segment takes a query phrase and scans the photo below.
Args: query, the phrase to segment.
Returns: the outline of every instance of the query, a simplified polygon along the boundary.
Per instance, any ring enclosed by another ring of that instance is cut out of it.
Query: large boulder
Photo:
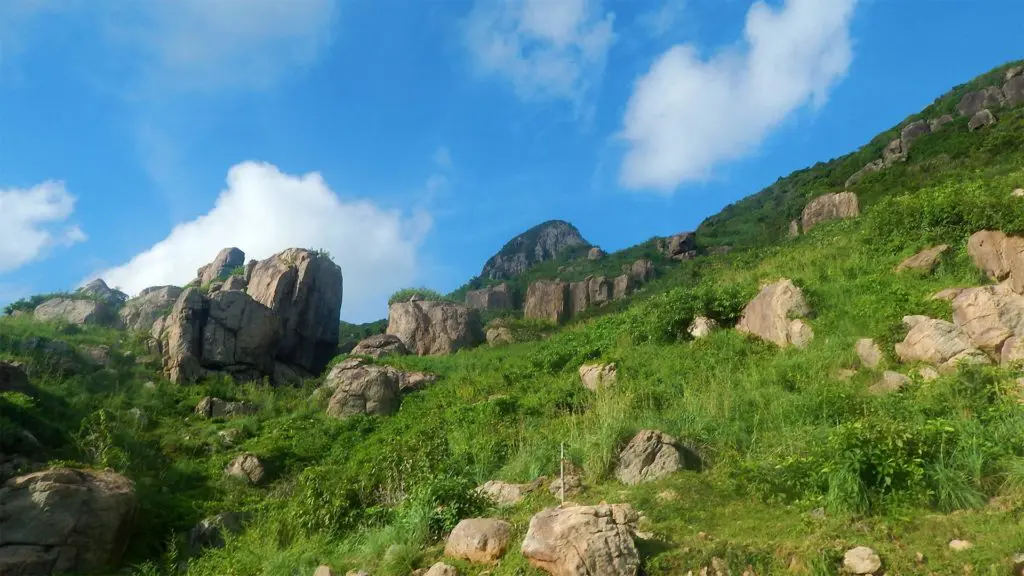
[[[849,191],[830,194],[825,194],[810,201],[805,207],[802,214],[802,229],[805,234],[819,224],[831,220],[852,218],[860,215],[857,195]]]
[[[359,359],[349,359],[334,366],[325,378],[325,387],[333,391],[328,404],[327,414],[339,418],[343,418],[358,414],[389,415],[397,410],[400,402],[401,376],[399,371],[391,367],[371,364]]]
[[[613,278],[613,290],[612,297],[614,301],[631,295],[636,285],[632,276],[628,274],[623,274]]]
[[[762,339],[772,342],[781,347],[792,345],[805,345],[811,335],[807,324],[799,319],[810,313],[810,308],[805,299],[801,289],[788,279],[782,279],[763,287],[757,296],[748,303],[736,328],[740,332],[752,334]]]
[[[671,436],[657,430],[642,430],[635,435],[619,454],[615,475],[624,484],[632,485],[657,480],[683,468],[692,469],[700,469],[700,460],[695,454],[681,445]]]
[[[613,282],[603,275],[596,277],[588,277],[581,281],[569,283],[569,290],[571,306],[570,316],[576,316],[591,307],[600,306],[612,300],[613,294]]]
[[[929,121],[929,127],[931,132],[934,132],[938,130],[943,126],[954,121],[953,116],[949,114],[945,114]]]
[[[514,278],[535,264],[556,258],[568,249],[590,245],[572,224],[559,220],[551,220],[536,226],[517,236],[504,245],[501,250],[486,262],[481,273],[481,277],[494,280],[506,280]]]
[[[883,149],[882,156],[882,167],[888,167],[894,165],[895,163],[905,161],[907,156],[907,151],[903,146],[902,139],[897,138],[892,141]]]
[[[101,471],[55,468],[10,479],[0,489],[0,574],[31,576],[59,573],[81,573],[112,569],[118,563],[130,537],[137,509],[137,503],[132,481],[111,471]]]
[[[931,126],[926,120],[917,120],[902,128],[900,135],[903,147],[908,150],[914,140],[923,135],[931,132]]]
[[[862,338],[857,341],[855,345],[855,350],[858,356],[861,365],[869,369],[875,369],[880,365],[883,359],[883,354],[881,349],[873,339],[869,338]]]
[[[989,109],[983,109],[972,115],[968,123],[968,127],[971,132],[994,124],[998,121],[996,117]]]
[[[533,566],[554,576],[637,576],[640,571],[640,559],[633,540],[635,527],[638,516],[629,504],[602,504],[595,506],[571,506],[545,509],[531,518],[527,534],[521,546],[521,552]]]
[[[43,322],[60,322],[77,325],[116,325],[117,317],[115,310],[110,304],[104,301],[88,298],[66,297],[56,297],[45,301],[34,309],[33,316],[36,320]]]
[[[141,332],[149,332],[156,321],[168,313],[182,292],[182,288],[174,286],[159,286],[144,289],[137,297],[128,300],[120,310],[118,314],[124,329]]]
[[[389,308],[387,334],[398,336],[410,351],[418,355],[439,355],[452,353],[460,349],[475,346],[485,341],[480,316],[478,311],[454,303],[442,301],[412,301],[392,304]]]
[[[957,111],[963,116],[972,117],[980,111],[987,108],[998,107],[1002,105],[1005,99],[1002,89],[995,86],[991,86],[984,89],[968,93],[963,96],[957,106]]]
[[[947,244],[942,244],[925,249],[906,259],[896,266],[895,272],[901,272],[907,270],[914,270],[920,272],[928,273],[932,271],[938,263],[942,256],[949,248]]]
[[[168,316],[154,324],[153,333],[159,343],[158,347],[161,354],[164,374],[167,379],[176,383],[188,383],[198,381],[204,374],[200,361],[202,348],[203,327],[206,321],[207,301],[196,288],[188,288],[179,297]]]
[[[654,279],[656,273],[654,263],[649,259],[637,259],[628,269],[623,272],[628,272],[635,282],[639,284],[645,284]]]
[[[114,307],[119,306],[127,300],[127,295],[123,292],[119,290],[110,288],[102,279],[95,279],[76,290],[76,294],[100,300]]]
[[[503,520],[490,518],[468,518],[460,521],[452,531],[447,540],[444,552],[446,556],[481,563],[494,563],[506,553],[511,537],[511,527],[509,523]]]
[[[410,354],[408,350],[400,338],[391,334],[377,334],[364,339],[355,346],[350,353],[352,355],[361,355],[376,358],[383,358],[389,356],[402,356]]]
[[[952,302],[954,323],[970,340],[977,347],[987,351],[995,351],[1000,349],[1005,341],[1012,336],[1024,334],[1024,296],[1014,292],[1006,282],[996,285],[966,289],[960,292]]]
[[[1015,106],[1024,103],[1024,75],[1017,75],[1007,79],[1002,88],[1004,98],[1007,106]]]
[[[475,290],[468,291],[466,295],[465,302],[466,306],[480,310],[498,310],[511,309],[515,307],[515,303],[510,288],[507,283],[502,283],[497,285]]]
[[[212,262],[201,267],[197,271],[197,277],[199,286],[208,285],[215,281],[221,281],[226,280],[234,269],[244,267],[245,263],[245,255],[243,251],[234,247],[231,247],[220,250]]]
[[[694,232],[684,232],[665,238],[659,238],[656,243],[656,247],[665,257],[675,260],[685,260],[693,258],[697,254],[696,249],[696,237]]]
[[[602,363],[582,364],[578,371],[581,380],[584,386],[591,391],[595,391],[613,386],[617,377],[617,367],[615,363],[602,364]]]
[[[251,297],[274,312],[280,321],[280,338],[276,355],[277,360],[300,367],[312,374],[320,374],[337,352],[340,326],[339,321],[343,292],[342,269],[327,255],[298,248],[290,248],[257,263],[252,270],[247,289]]]
[[[903,341],[895,345],[895,352],[902,362],[923,362],[954,370],[958,362],[981,363],[987,362],[985,355],[974,346],[966,334],[953,323],[923,316],[905,316],[902,323],[910,329]]]
[[[976,266],[982,270],[990,278],[996,281],[1009,280],[1010,286],[1016,293],[1024,293],[1024,237],[1009,236],[999,231],[982,230],[973,234],[968,241],[968,252]]]
[[[568,320],[571,314],[570,295],[569,284],[560,281],[538,280],[529,285],[526,296],[524,311],[525,317],[543,319],[558,323]]]

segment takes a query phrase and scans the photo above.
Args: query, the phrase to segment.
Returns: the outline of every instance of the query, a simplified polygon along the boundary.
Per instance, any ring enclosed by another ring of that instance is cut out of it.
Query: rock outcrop
[[[517,236],[504,245],[501,250],[487,261],[481,273],[481,277],[494,280],[506,280],[514,278],[535,264],[556,258],[568,249],[590,245],[572,224],[559,220],[552,220],[536,226]]]
[[[1013,291],[1008,283],[965,289],[952,302],[954,324],[970,339],[973,345],[985,351],[994,352],[1000,350],[1005,341],[1012,336],[1024,334],[1024,296]]]
[[[220,250],[212,262],[197,269],[197,282],[199,286],[208,285],[215,281],[222,281],[227,280],[232,271],[237,268],[242,268],[245,264],[245,255],[243,251],[234,247],[231,247]]]
[[[801,289],[788,279],[783,279],[763,287],[757,296],[745,307],[741,318],[736,327],[738,331],[755,335],[762,339],[772,342],[781,347],[786,347],[790,345],[805,346],[813,335],[808,324],[798,319],[810,313],[810,308],[806,302]]]
[[[119,290],[110,288],[103,279],[95,279],[76,290],[76,294],[99,300],[104,302],[109,305],[116,307],[123,303],[127,300],[127,295],[123,292]]]
[[[895,352],[902,362],[923,362],[936,365],[948,369],[954,369],[960,361],[987,363],[985,355],[973,345],[965,333],[952,323],[919,315],[917,316],[905,316],[902,323],[910,329],[903,341],[895,345]]]
[[[461,349],[472,347],[484,342],[484,335],[478,311],[454,303],[441,301],[414,301],[392,304],[389,308],[387,334],[398,336],[409,350],[418,355],[438,355],[449,354]]]
[[[481,563],[494,563],[506,553],[511,537],[511,525],[503,520],[490,518],[471,518],[461,520],[452,531],[447,540],[444,552],[446,556]]]
[[[605,276],[588,277],[581,281],[569,283],[570,308],[569,317],[573,317],[592,307],[604,305],[613,299],[614,283]]]
[[[261,483],[266,474],[264,465],[257,456],[249,453],[245,453],[238,456],[231,462],[225,470],[225,474],[232,477],[237,478],[253,485],[257,485]]]
[[[10,479],[0,490],[0,574],[39,576],[55,573],[81,573],[113,569],[119,561],[130,537],[137,509],[137,504],[133,483],[115,472],[55,468]]]
[[[607,255],[600,247],[594,246],[588,251],[587,256],[587,260],[599,260]]]
[[[684,232],[665,238],[659,238],[656,243],[656,248],[666,257],[675,260],[686,260],[695,257],[697,253],[696,248],[696,237],[694,232]]]
[[[968,127],[971,132],[994,124],[998,121],[996,117],[989,109],[983,109],[972,115],[968,123]]]
[[[1011,288],[1019,294],[1024,294],[1024,237],[1009,236],[999,231],[982,230],[972,235],[968,241],[968,252],[975,265],[983,271],[991,279],[997,281],[1008,280]]]
[[[931,272],[938,263],[942,256],[950,247],[945,244],[941,244],[921,251],[914,255],[904,260],[896,266],[895,272],[901,272],[907,270],[914,270],[927,273]]]
[[[127,300],[118,313],[121,323],[126,330],[141,332],[149,332],[156,321],[168,313],[182,292],[182,288],[174,286],[160,286],[147,288],[141,291],[137,297]]]
[[[699,459],[694,453],[679,444],[675,438],[656,430],[642,430],[635,435],[619,454],[615,474],[617,479],[625,484],[630,485],[653,481],[664,477],[683,468],[692,469],[700,469]]]
[[[117,317],[115,309],[108,303],[102,300],[68,297],[57,297],[46,300],[34,309],[33,316],[36,320],[43,322],[59,322],[77,325],[102,325],[107,326],[116,325]]]
[[[824,222],[837,219],[845,219],[860,216],[857,194],[850,192],[839,192],[841,193],[825,194],[810,201],[805,207],[802,214],[802,229],[805,234],[816,226]]]
[[[963,116],[972,117],[983,109],[992,108],[997,108],[1005,102],[1005,98],[1001,88],[994,86],[990,86],[983,89],[965,94],[961,99],[957,106],[957,111]]]
[[[615,363],[603,364],[599,363],[593,364],[583,364],[578,370],[580,378],[584,386],[588,389],[595,392],[603,388],[607,388],[614,385],[617,377],[617,367]]]
[[[502,310],[515,308],[515,304],[511,290],[507,283],[502,283],[497,285],[475,290],[468,291],[466,295],[465,301],[466,307],[482,310]]]
[[[637,259],[627,270],[622,271],[628,273],[637,284],[645,284],[654,279],[656,273],[654,263],[649,259]]]
[[[397,411],[400,402],[401,380],[399,371],[391,367],[370,364],[358,359],[349,359],[334,366],[325,378],[325,387],[333,391],[328,404],[327,415],[343,418],[357,414],[389,415]]]
[[[524,312],[525,317],[532,318],[544,319],[557,323],[561,323],[569,319],[571,311],[569,296],[569,284],[560,281],[540,280],[529,285],[526,296]]]
[[[640,559],[633,540],[637,515],[629,504],[603,504],[595,506],[572,506],[545,509],[532,517],[521,550],[532,566],[556,576],[638,576],[640,569]]]
[[[391,334],[377,334],[369,337],[359,342],[352,350],[350,354],[354,356],[359,355],[367,356],[378,359],[390,356],[401,356],[408,355],[409,351],[399,337]]]
[[[247,290],[251,298],[273,311],[280,323],[280,338],[275,356],[278,361],[301,368],[312,374],[320,374],[337,352],[340,326],[339,321],[343,292],[342,269],[327,256],[304,249],[290,248],[256,264],[253,268]]]
[[[499,506],[510,506],[518,503],[527,495],[535,491],[541,487],[545,479],[544,477],[540,477],[533,482],[524,484],[519,484],[493,480],[487,482],[476,489],[477,493],[481,494],[489,499]]]

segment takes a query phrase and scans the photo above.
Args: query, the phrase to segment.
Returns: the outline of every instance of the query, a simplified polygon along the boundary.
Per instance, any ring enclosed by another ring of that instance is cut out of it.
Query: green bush
[[[696,316],[704,315],[724,326],[731,326],[739,317],[743,308],[756,291],[751,286],[730,285],[720,286],[706,282],[693,286],[680,286],[637,303],[623,314],[624,331],[635,343],[650,342],[671,342],[689,339],[688,328]]]
[[[421,300],[428,301],[454,301],[449,298],[431,289],[421,287],[419,288],[405,288],[394,293],[388,300],[389,305],[408,301],[414,296],[418,296]]]

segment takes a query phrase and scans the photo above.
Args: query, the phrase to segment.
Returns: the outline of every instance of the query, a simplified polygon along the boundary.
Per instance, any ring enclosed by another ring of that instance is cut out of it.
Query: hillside
[[[531,267],[515,281],[614,273],[640,256],[654,260],[660,276],[632,297],[539,340],[433,356],[398,355],[356,362],[342,354],[300,384],[274,387],[207,373],[194,384],[168,382],[149,338],[110,328],[39,322],[27,313],[0,318],[0,361],[24,363],[0,374],[0,477],[61,466],[112,471],[131,480],[137,505],[130,530],[116,531],[125,550],[103,574],[125,567],[144,576],[176,574],[186,561],[188,575],[310,575],[322,564],[339,574],[407,575],[444,561],[460,574],[543,575],[544,558],[570,566],[576,556],[600,559],[567,574],[657,574],[839,574],[857,547],[870,547],[862,574],[1018,574],[1024,561],[1024,352],[1015,346],[1024,336],[1024,263],[1012,248],[1024,245],[1024,167],[1024,106],[1005,106],[994,124],[970,131],[964,116],[916,138],[905,157],[849,186],[860,200],[860,217],[823,222],[792,238],[787,233],[810,199],[842,190],[851,175],[881,156],[908,123],[883,133],[856,153],[795,173],[706,220],[696,232],[699,245],[736,248],[677,262],[663,257],[654,240],[596,260],[557,258]],[[26,503],[10,481],[0,494],[0,520],[0,567],[29,553],[40,559],[31,574],[51,572],[53,545],[31,547],[9,535]],[[762,314],[781,328],[781,346],[756,336],[759,313],[740,318],[765,285],[782,279],[783,315]],[[1002,81],[1008,65],[954,89],[907,122],[954,113],[964,94]],[[961,345],[938,361],[916,358],[909,333],[921,325],[920,314],[948,331],[935,350]],[[1001,324],[971,329],[965,301],[932,298],[940,290],[976,287],[976,311],[991,303]],[[452,545],[448,535],[466,518],[491,518],[482,546]],[[586,363],[614,364],[614,383],[585,387],[578,370]],[[920,270],[894,271],[904,259],[939,243],[949,247]],[[561,511],[579,512],[577,533],[550,521],[545,532],[530,527]],[[564,447],[567,501],[596,508],[558,507],[562,492],[549,486],[561,473]],[[475,490],[489,481],[502,481],[503,507]],[[719,326],[695,337],[690,328],[699,315]],[[363,336],[365,327],[341,326],[341,339]],[[998,245],[980,230],[1001,230],[1012,237]],[[981,350],[1002,329],[998,345]]]

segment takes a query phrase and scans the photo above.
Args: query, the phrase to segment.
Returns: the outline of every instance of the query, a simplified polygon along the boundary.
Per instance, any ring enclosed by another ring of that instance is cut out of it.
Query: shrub
[[[431,289],[421,287],[417,288],[405,288],[394,293],[388,300],[389,305],[397,303],[409,301],[413,296],[417,296],[421,299],[427,301],[452,301],[451,299]]]
[[[743,308],[755,291],[749,287],[736,285],[720,286],[705,282],[694,286],[680,286],[642,301],[628,310],[623,316],[624,331],[635,342],[672,342],[689,338],[688,329],[694,318],[699,315],[704,315],[724,325],[732,325],[739,317]]]

